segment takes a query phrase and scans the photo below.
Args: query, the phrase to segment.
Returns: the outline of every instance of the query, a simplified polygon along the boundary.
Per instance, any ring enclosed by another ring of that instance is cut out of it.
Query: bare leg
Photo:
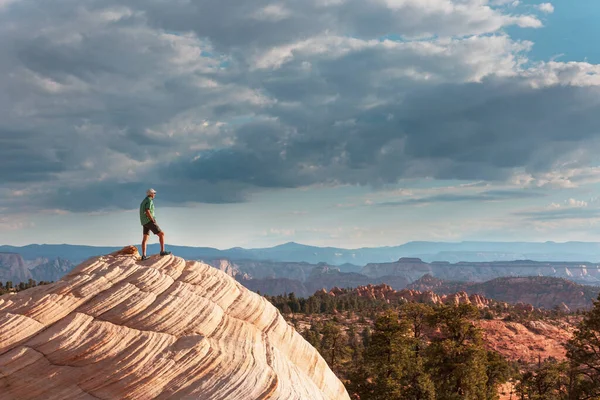
[[[143,238],[141,246],[142,248],[142,256],[144,256],[146,255],[147,241],[149,237],[149,235],[143,235]]]
[[[162,231],[158,233],[161,248],[161,252],[163,252],[165,251],[164,236],[164,231],[163,233]]]

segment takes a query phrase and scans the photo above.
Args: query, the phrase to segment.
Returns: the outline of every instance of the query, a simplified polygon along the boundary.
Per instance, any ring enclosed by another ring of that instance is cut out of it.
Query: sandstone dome
[[[133,249],[91,259],[83,263],[58,282],[0,297],[0,399],[211,399],[234,400],[270,399],[292,400],[349,399],[346,390],[315,349],[296,332],[267,300],[245,288],[224,273],[205,264],[172,256],[154,256],[145,261],[138,261],[137,250]]]

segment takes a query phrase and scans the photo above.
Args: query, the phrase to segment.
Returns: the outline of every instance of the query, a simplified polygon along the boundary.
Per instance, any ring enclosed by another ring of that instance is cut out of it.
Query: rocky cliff
[[[432,274],[432,266],[417,258],[400,258],[397,262],[389,263],[371,263],[366,265],[361,271],[361,273],[371,278],[376,278],[386,276],[401,276],[406,278],[409,283],[414,281],[426,274]]]
[[[301,337],[265,299],[251,292],[224,273],[203,263],[186,261],[175,256],[155,257],[140,262],[134,248],[125,252],[87,260],[57,283],[36,287],[16,294],[0,296],[0,396],[4,399],[76,399],[117,398],[121,399],[182,398],[242,400],[259,399],[349,399],[347,392],[318,353]]]
[[[71,261],[60,258],[50,259],[39,258],[31,261],[26,261],[34,280],[38,282],[43,281],[49,282],[58,280],[72,270],[75,266]]]
[[[0,253],[0,282],[12,281],[15,284],[20,282],[24,282],[32,278],[32,276],[20,254],[12,253]]]
[[[34,259],[26,260],[19,254],[15,253],[0,253],[0,282],[12,281],[15,286],[20,282],[27,282],[30,278],[39,281],[55,281],[61,278],[74,268],[74,265],[68,260],[58,257],[53,259],[39,257]]]

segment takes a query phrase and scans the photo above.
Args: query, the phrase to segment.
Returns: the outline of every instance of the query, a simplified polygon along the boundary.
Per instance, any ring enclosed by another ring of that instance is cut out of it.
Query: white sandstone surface
[[[346,390],[315,349],[302,338],[264,298],[246,289],[226,274],[203,263],[187,261],[175,256],[155,257],[139,262],[135,249],[132,254],[116,254],[94,258],[83,263],[61,280],[55,283],[0,297],[0,399],[211,399],[234,400],[270,399],[292,400],[349,399]]]

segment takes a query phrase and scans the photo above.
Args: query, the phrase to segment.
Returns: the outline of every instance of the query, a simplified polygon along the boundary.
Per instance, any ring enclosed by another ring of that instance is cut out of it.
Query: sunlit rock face
[[[264,298],[246,289],[226,274],[205,264],[187,261],[173,256],[154,256],[145,261],[138,261],[137,251],[126,252],[90,259],[56,283],[0,297],[0,399],[13,399],[225,399],[229,400],[270,399],[349,399],[347,392],[315,349],[300,336]]]

